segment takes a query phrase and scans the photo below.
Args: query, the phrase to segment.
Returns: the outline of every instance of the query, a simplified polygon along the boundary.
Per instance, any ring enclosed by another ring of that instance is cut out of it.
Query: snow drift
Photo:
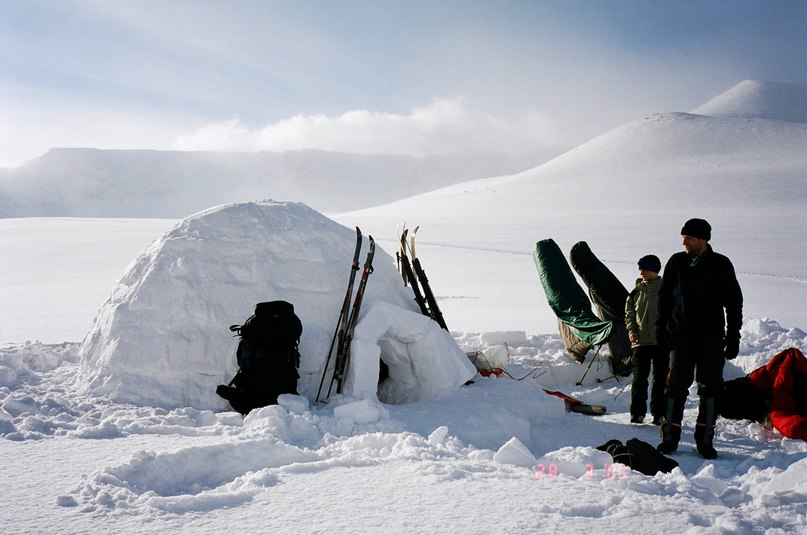
[[[122,402],[165,407],[225,408],[225,403],[214,394],[216,384],[227,383],[235,372],[235,341],[227,326],[244,322],[257,302],[281,299],[292,303],[303,324],[299,393],[315,397],[344,293],[356,233],[302,204],[267,201],[220,206],[188,217],[141,253],[120,279],[101,308],[80,350],[79,386]],[[430,391],[459,386],[472,377],[475,371],[450,335],[418,313],[401,282],[390,256],[378,250],[363,304],[363,316],[372,316],[371,329],[360,320],[344,394],[375,398],[378,390],[378,373],[367,375],[366,369],[378,366],[379,357],[391,360],[391,380],[397,385],[408,385],[405,393],[396,388],[395,400],[416,397]],[[435,362],[450,362],[440,368]]]

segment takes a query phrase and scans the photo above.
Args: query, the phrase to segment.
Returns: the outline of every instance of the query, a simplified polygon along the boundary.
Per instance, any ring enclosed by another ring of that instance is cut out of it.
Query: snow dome
[[[355,244],[355,231],[333,221],[303,204],[266,201],[219,206],[188,217],[141,253],[126,270],[99,311],[80,349],[79,386],[96,394],[109,396],[119,401],[170,408],[190,405],[202,409],[227,409],[226,402],[215,395],[215,385],[228,382],[236,371],[235,350],[237,343],[228,326],[243,323],[258,302],[274,300],[291,301],[304,326],[300,347],[301,361],[298,391],[312,400],[316,395],[345,290]],[[377,397],[379,358],[389,361],[391,387],[382,389],[389,401],[400,402],[418,398],[432,391],[459,386],[472,377],[476,371],[450,335],[417,311],[408,289],[404,288],[391,257],[377,246],[373,272],[368,282],[343,395],[358,397]],[[365,236],[361,262],[368,247]]]

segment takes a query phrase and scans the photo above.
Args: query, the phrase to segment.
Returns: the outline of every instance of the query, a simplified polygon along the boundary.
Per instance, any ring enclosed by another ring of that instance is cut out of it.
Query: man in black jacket
[[[665,266],[657,303],[657,336],[659,344],[670,348],[670,371],[668,400],[661,428],[662,441],[656,449],[665,454],[676,451],[680,437],[683,413],[690,385],[696,379],[700,401],[694,439],[699,453],[705,458],[714,459],[718,455],[713,446],[714,428],[717,416],[716,400],[722,384],[722,374],[725,361],[735,358],[739,351],[739,346],[743,298],[731,261],[723,255],[714,252],[708,242],[711,238],[711,226],[704,219],[689,219],[682,229],[684,252],[675,253]]]

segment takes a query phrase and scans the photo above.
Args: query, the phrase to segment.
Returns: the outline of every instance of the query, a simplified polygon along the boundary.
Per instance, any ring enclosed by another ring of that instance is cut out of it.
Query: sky
[[[807,2],[790,0],[640,1],[636,0],[430,1],[212,1],[0,0],[0,167],[14,167],[55,147],[90,147],[114,149],[277,151],[309,148],[365,153],[431,154],[494,151],[521,154],[558,153],[647,114],[691,110],[746,79],[804,83],[807,78]]]

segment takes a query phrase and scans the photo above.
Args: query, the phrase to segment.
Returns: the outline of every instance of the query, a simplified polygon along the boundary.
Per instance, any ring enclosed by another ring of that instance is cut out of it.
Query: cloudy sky
[[[486,150],[525,153],[568,148],[649,113],[691,110],[746,79],[804,82],[807,68],[807,3],[803,0],[528,0],[340,0],[136,0],[0,0],[0,166],[13,166],[55,147],[137,148],[196,150],[278,150],[313,148],[369,153],[427,154]]]

